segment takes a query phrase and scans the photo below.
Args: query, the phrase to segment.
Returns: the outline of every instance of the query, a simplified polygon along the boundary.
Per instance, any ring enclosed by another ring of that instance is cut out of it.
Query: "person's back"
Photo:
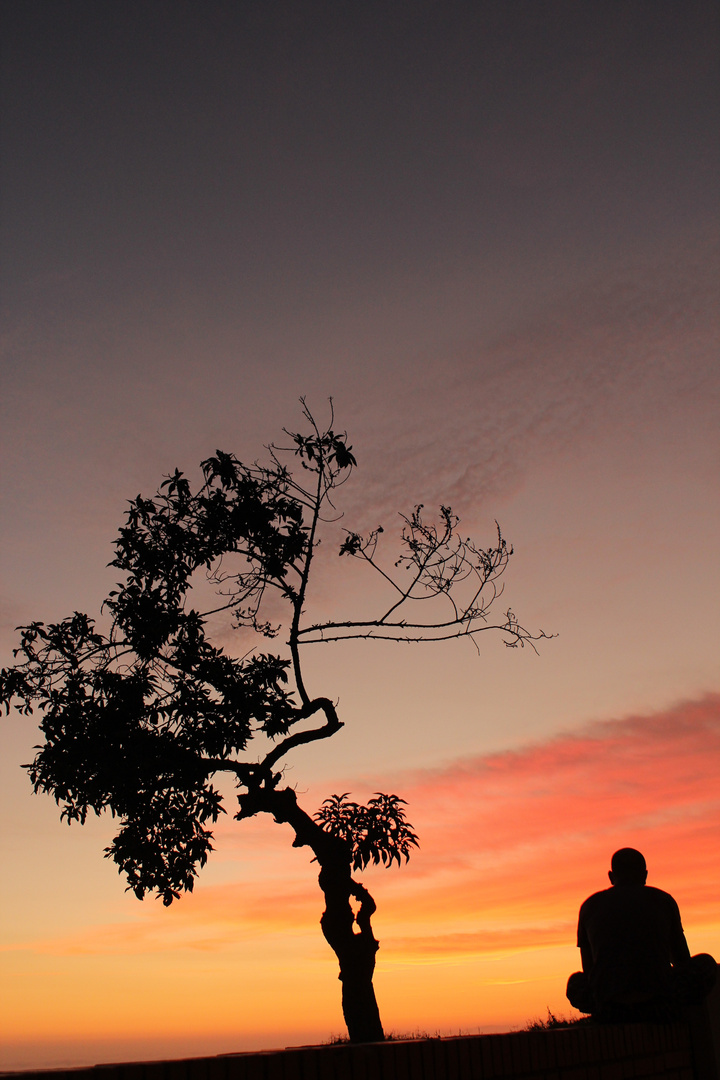
[[[584,970],[570,977],[567,992],[569,1000],[579,1010],[607,1020],[664,1019],[675,1013],[683,1002],[707,992],[714,982],[714,960],[704,955],[691,959],[676,902],[669,894],[645,884],[647,873],[644,857],[634,849],[625,848],[615,853],[609,875],[613,887],[591,895],[581,906],[578,924],[578,943]]]
[[[672,966],[679,966],[690,961],[690,954],[683,932],[678,906],[669,894],[646,885],[629,884],[615,886],[589,897],[582,906],[579,921],[579,946],[589,950],[593,962],[588,973],[593,996],[601,1003],[611,1001],[631,1003],[665,997],[671,992]]]

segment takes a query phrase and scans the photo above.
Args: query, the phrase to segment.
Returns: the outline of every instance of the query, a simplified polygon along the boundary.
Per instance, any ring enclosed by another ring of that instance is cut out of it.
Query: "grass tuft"
[[[548,1006],[547,1009],[547,1017],[545,1020],[538,1018],[528,1021],[522,1030],[529,1031],[549,1030],[571,1026],[584,1025],[590,1022],[590,1016],[572,1017],[558,1016],[554,1015]]]

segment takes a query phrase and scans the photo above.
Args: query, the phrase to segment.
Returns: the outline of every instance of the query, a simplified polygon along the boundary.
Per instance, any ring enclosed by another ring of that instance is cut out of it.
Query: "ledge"
[[[175,1060],[99,1065],[81,1068],[0,1073],[23,1080],[245,1080],[507,1080],[720,1080],[720,985],[705,1005],[688,1012],[686,1019],[670,1024],[580,1025],[514,1033],[396,1041],[356,1046],[347,1044],[290,1048],[283,1050]]]

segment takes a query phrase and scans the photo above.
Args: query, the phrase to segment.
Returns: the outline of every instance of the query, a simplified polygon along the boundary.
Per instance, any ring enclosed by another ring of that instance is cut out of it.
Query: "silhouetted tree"
[[[212,776],[223,771],[234,775],[238,791],[238,820],[265,813],[292,826],[295,846],[308,846],[318,863],[325,906],[320,927],[339,960],[343,1010],[351,1041],[374,1041],[384,1038],[372,983],[378,944],[370,927],[375,901],[352,874],[374,864],[406,861],[418,839],[404,816],[402,798],[379,793],[363,807],[344,794],[327,799],[313,817],[300,806],[294,789],[284,785],[279,764],[294,748],[333,736],[342,726],[332,700],[310,695],[302,675],[301,648],[311,643],[357,638],[426,641],[499,630],[509,647],[537,641],[508,610],[497,624],[487,617],[512,550],[498,532],[496,545],[482,550],[458,534],[458,519],[444,506],[437,525],[424,522],[421,506],[403,520],[401,558],[388,570],[378,561],[379,528],[366,537],[347,531],[339,553],[362,561],[383,578],[391,600],[377,619],[307,622],[308,587],[322,522],[336,519],[332,497],[357,464],[346,435],[320,429],[302,401],[308,434],[290,433],[291,447],[270,447],[269,465],[246,465],[220,450],[201,464],[203,481],[195,492],[181,471],[165,478],[156,497],[132,500],[111,564],[126,576],[105,602],[112,624],[104,634],[86,614],[77,613],[60,623],[23,626],[17,664],[0,672],[0,701],[28,713],[39,707],[45,742],[28,768],[35,790],[53,794],[66,820],[84,822],[89,811],[111,810],[120,827],[106,854],[116,862],[138,899],[154,890],[167,906],[192,886],[213,845],[210,826],[224,810]],[[236,626],[250,628],[266,640],[279,631],[266,617],[270,593],[281,599],[288,611],[288,656],[255,650],[238,659],[207,639],[207,617],[220,610],[230,611]],[[203,612],[192,606],[194,586],[207,577],[222,594],[222,606]],[[441,602],[443,612],[424,622],[404,616],[420,600]],[[259,762],[249,746],[255,735],[267,736],[272,746]],[[299,480],[282,461],[292,451],[302,467]]]

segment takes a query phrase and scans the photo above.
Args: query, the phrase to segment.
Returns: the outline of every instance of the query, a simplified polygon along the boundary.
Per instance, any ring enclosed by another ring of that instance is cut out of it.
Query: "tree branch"
[[[301,710],[298,719],[308,717],[321,710],[325,713],[326,723],[322,727],[294,733],[286,738],[271,751],[263,760],[261,764],[262,768],[271,769],[284,755],[297,746],[302,745],[330,737],[343,727],[343,723],[339,719],[333,703],[328,698],[317,698]]]
[[[382,640],[406,643],[426,643],[466,637],[472,638],[477,634],[492,630],[507,634],[515,640],[504,643],[509,647],[522,646],[526,643],[533,647],[533,641],[548,640],[556,636],[540,631],[536,634],[532,634],[521,626],[513,627],[506,624],[489,624],[473,627],[467,625],[459,626],[452,632],[437,634],[431,632],[457,626],[455,622],[443,624],[381,624],[375,623],[335,624],[340,627],[344,626],[360,628],[367,626],[377,626],[382,629],[413,630],[422,631],[416,634],[401,633],[389,634],[378,633],[371,629],[364,633],[343,633],[304,639],[300,644],[313,644],[352,640]],[[306,632],[310,633],[323,628],[308,628]],[[331,623],[327,628],[334,628]]]
[[[320,459],[317,473],[318,477],[315,503],[313,509],[313,515],[307,543],[307,549],[303,571],[297,596],[293,603],[293,616],[288,644],[290,648],[296,685],[304,706],[309,707],[310,699],[304,684],[301,667],[298,646],[299,625],[309,577],[310,567],[314,552],[316,534],[322,498],[323,463]]]
[[[202,756],[198,760],[206,767],[208,775],[213,772],[228,771],[234,773],[243,784],[251,783],[256,774],[258,767],[253,765],[224,758],[210,758]]]

